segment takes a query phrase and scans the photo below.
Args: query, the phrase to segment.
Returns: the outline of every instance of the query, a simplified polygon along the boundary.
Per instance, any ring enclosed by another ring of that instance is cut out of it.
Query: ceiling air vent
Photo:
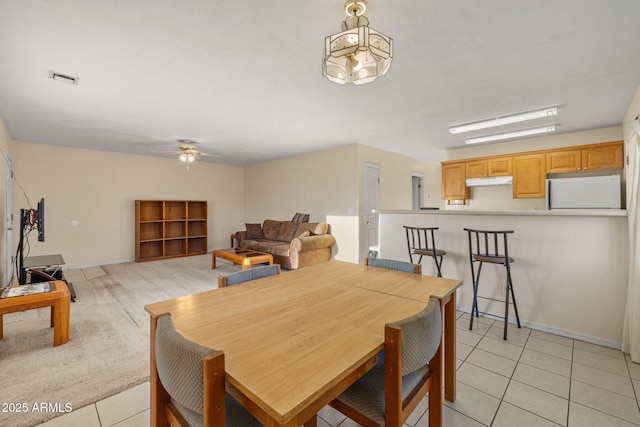
[[[79,81],[79,77],[75,77],[67,75],[50,70],[49,71],[49,78],[53,79],[54,80],[66,83],[71,84],[77,85]]]

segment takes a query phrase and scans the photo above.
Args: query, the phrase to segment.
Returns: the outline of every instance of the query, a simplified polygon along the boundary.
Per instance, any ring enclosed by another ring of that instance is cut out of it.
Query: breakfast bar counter
[[[440,227],[436,232],[436,247],[446,251],[442,267],[443,277],[464,280],[464,285],[458,291],[458,308],[469,313],[472,303],[472,291],[467,233],[462,229],[469,228],[492,230],[515,230],[509,239],[509,254],[516,260],[511,268],[514,288],[523,325],[614,348],[620,348],[627,292],[629,267],[628,224],[626,210],[576,210],[488,211],[454,210],[379,210],[379,257],[409,261],[405,231],[403,225],[419,227]],[[504,268],[487,265],[483,270],[483,289],[485,295],[504,300]],[[482,300],[480,310],[499,315],[504,312],[504,303]],[[432,259],[425,257],[422,261],[424,274],[435,275],[435,267]]]

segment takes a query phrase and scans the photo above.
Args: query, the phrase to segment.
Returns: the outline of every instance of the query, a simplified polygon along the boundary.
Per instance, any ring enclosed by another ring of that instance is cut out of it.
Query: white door
[[[5,157],[7,167],[6,172],[6,196],[5,205],[6,227],[6,282],[7,286],[11,282],[13,275],[13,258],[14,254],[13,237],[13,187],[12,164],[12,160],[7,154]]]
[[[420,210],[421,207],[423,207],[423,196],[424,176],[414,173],[412,176],[412,210]]]
[[[380,168],[376,165],[365,164],[364,169],[364,248],[363,252],[364,256],[369,256],[370,248],[378,245],[378,214],[373,211],[379,209],[380,195]]]

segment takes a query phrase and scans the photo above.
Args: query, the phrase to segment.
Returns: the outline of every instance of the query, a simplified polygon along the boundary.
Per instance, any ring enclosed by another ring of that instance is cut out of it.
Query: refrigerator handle
[[[546,208],[547,210],[551,210],[551,182],[548,178],[546,181],[546,199],[545,197],[546,203]]]

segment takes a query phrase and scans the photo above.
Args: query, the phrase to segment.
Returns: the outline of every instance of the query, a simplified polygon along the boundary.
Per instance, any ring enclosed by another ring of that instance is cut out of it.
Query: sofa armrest
[[[332,247],[335,243],[335,239],[333,235],[327,234],[321,235],[316,235],[294,238],[291,242],[291,252],[303,252]]]
[[[246,240],[246,231],[239,231],[232,235],[232,241],[235,237],[236,244],[237,246],[235,247],[240,247],[243,240]]]

